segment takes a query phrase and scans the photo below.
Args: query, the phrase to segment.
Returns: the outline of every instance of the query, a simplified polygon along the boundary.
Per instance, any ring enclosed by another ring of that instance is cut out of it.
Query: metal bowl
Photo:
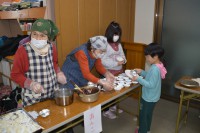
[[[98,100],[100,90],[96,87],[87,86],[85,87],[80,88],[85,92],[90,92],[90,90],[94,90],[94,92],[88,93],[83,93],[85,94],[80,93],[79,96],[80,100],[83,102],[94,102]],[[84,91],[87,90],[89,91]]]
[[[57,105],[61,106],[65,106],[69,105],[73,103],[73,97],[74,91],[70,89],[59,89],[55,91],[55,100]]]

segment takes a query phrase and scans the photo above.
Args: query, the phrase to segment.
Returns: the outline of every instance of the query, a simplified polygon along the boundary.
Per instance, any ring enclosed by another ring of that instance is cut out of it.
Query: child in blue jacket
[[[161,91],[161,79],[164,79],[167,72],[166,69],[161,61],[164,54],[164,50],[159,44],[155,43],[150,43],[145,49],[145,56],[147,63],[149,63],[151,66],[149,70],[147,71],[145,71],[141,69],[133,69],[141,76],[135,76],[131,79],[134,81],[138,81],[142,86],[142,96],[140,102],[140,107],[139,126],[139,130],[136,129],[136,133],[138,132],[141,133],[146,133],[150,132],[151,123],[152,119],[153,112],[155,105],[158,101],[160,99]]]

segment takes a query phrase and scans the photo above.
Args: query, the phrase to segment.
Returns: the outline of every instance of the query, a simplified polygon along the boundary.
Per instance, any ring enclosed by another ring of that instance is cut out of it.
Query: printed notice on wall
[[[101,105],[98,105],[84,112],[84,125],[85,133],[98,133],[102,132],[102,127],[101,112]]]

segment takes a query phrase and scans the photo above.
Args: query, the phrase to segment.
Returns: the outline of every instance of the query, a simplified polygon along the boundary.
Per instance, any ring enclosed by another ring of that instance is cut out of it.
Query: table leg
[[[188,98],[186,109],[186,111],[184,123],[186,124],[188,116],[189,108],[190,100]]]
[[[176,125],[175,133],[178,133],[179,125],[181,113],[182,108],[182,104],[183,100],[184,92],[185,91],[181,90],[180,101],[179,105],[178,114],[177,118]]]

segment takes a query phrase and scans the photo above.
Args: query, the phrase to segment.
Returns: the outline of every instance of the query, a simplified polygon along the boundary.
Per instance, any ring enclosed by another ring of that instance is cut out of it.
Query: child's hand
[[[138,76],[132,76],[134,77],[130,80],[135,81],[138,79]]]
[[[137,68],[133,70],[136,71],[137,74],[140,74],[142,71],[142,69]]]

